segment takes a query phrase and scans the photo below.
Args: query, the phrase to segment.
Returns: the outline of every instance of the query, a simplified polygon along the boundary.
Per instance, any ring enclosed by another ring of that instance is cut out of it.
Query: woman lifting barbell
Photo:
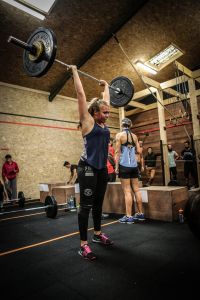
[[[78,179],[80,186],[80,207],[78,213],[78,221],[80,234],[81,246],[78,253],[84,258],[90,260],[96,259],[96,255],[92,251],[87,240],[87,234],[89,213],[92,208],[92,213],[94,225],[94,234],[92,241],[96,243],[100,243],[106,245],[110,245],[114,243],[101,231],[101,222],[102,206],[107,184],[107,169],[106,165],[108,154],[108,145],[110,138],[110,133],[108,128],[105,123],[109,116],[109,112],[110,96],[108,83],[103,80],[100,81],[100,85],[104,86],[104,90],[102,99],[98,98],[95,98],[90,102],[88,107],[85,94],[76,66],[70,66],[73,74],[75,90],[76,90],[78,100],[79,114],[82,134],[84,141],[84,149],[78,165]]]

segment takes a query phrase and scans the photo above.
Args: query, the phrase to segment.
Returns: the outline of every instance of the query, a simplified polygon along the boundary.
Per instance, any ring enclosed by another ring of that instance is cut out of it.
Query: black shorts
[[[119,165],[119,173],[118,177],[123,179],[138,178],[139,173],[138,172],[138,167],[127,167]]]

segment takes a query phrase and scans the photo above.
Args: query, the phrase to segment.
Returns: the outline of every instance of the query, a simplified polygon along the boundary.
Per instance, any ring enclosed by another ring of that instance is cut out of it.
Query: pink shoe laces
[[[103,233],[102,232],[99,236],[102,241],[106,243],[108,239],[109,241],[109,238]]]
[[[92,252],[92,251],[89,246],[89,245],[86,244],[82,246],[84,250],[83,253],[84,256],[86,256],[90,253]]]

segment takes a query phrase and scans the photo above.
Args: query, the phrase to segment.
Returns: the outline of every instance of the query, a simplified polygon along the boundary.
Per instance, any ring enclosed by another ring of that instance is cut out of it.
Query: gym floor
[[[0,236],[1,286],[0,295],[1,299],[35,299],[36,297],[52,299],[54,298],[71,300],[88,299],[120,299],[130,297],[135,300],[152,299],[167,299],[171,298],[182,299],[186,297],[191,300],[194,292],[199,293],[198,289],[200,261],[200,243],[189,230],[187,224],[171,223],[148,220],[141,224],[126,225],[118,223],[116,215],[102,221],[103,229],[113,240],[115,244],[109,247],[93,244],[92,249],[98,256],[98,260],[91,262],[85,260],[77,254],[79,243],[79,236],[77,230],[77,213],[60,210],[56,219],[48,219],[43,211],[39,212],[22,213],[0,216]],[[92,230],[89,230],[89,238],[92,238]],[[88,228],[92,228],[92,218]]]

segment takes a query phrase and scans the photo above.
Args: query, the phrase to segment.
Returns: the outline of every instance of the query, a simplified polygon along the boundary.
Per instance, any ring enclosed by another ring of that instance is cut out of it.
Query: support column
[[[170,180],[169,164],[168,157],[167,137],[166,131],[165,114],[163,97],[163,93],[162,90],[158,89],[157,89],[156,93],[157,97],[160,102],[161,103],[157,102],[158,111],[158,115],[160,131],[160,139],[162,142],[163,157],[164,163],[164,169],[165,181],[165,185],[169,185],[168,184]],[[163,105],[163,106],[161,105],[162,103]]]
[[[200,126],[198,116],[199,112],[198,111],[198,107],[196,91],[195,84],[195,80],[191,78],[191,79],[188,80],[189,89],[190,99],[190,103],[192,116],[193,130],[193,137],[194,145],[196,153],[197,168],[197,172],[198,178],[197,180],[199,188],[200,186],[200,144]]]
[[[119,110],[119,121],[120,131],[122,131],[122,129],[121,125],[122,119],[126,118],[125,117],[125,112],[124,107],[120,107]]]

